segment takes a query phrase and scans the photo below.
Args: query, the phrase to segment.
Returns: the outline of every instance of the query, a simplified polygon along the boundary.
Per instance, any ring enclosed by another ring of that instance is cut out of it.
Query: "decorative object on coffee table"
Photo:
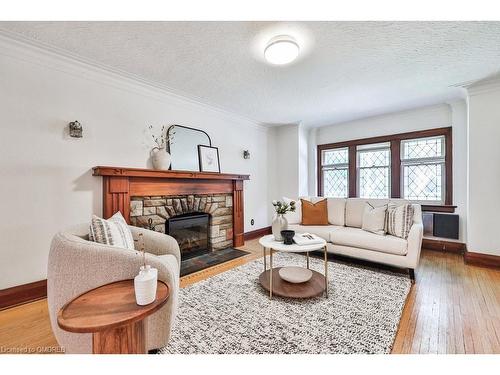
[[[306,268],[294,266],[296,267],[291,266],[289,267],[283,267],[279,269],[279,275],[282,279],[291,283],[301,283],[306,282],[310,280],[313,274],[311,270]]]
[[[281,234],[282,231],[287,230],[288,226],[288,222],[284,215],[288,212],[295,212],[296,207],[295,205],[295,201],[291,201],[290,203],[279,201],[273,200],[272,203],[275,210],[276,214],[272,222],[272,233],[276,241],[283,241],[283,238]]]
[[[308,245],[296,245],[298,244],[286,245],[279,241],[274,240],[273,235],[268,235],[260,238],[259,243],[263,247],[264,271],[259,275],[259,280],[264,289],[268,290],[270,299],[275,295],[291,298],[309,298],[318,296],[324,293],[328,298],[328,291],[327,287],[328,277],[328,262],[326,245],[326,241],[322,239],[321,243],[317,243]],[[273,253],[277,251],[281,252],[296,253],[306,253],[306,269],[309,270],[309,252],[319,250],[324,250],[324,274],[311,270],[312,275],[308,281],[302,282],[290,282],[285,280],[280,277],[280,272],[286,275],[292,274],[295,281],[301,281],[301,279],[305,279],[306,273],[297,276],[297,272],[282,271],[282,267],[273,268]],[[267,259],[266,250],[269,249],[270,256],[269,261],[270,266],[267,270]]]
[[[293,242],[293,238],[295,234],[295,231],[291,230],[282,230],[281,232],[281,236],[283,237],[285,246],[286,245],[291,245],[295,242]]]
[[[154,302],[156,294],[158,270],[155,268],[151,268],[151,266],[146,264],[144,239],[143,237],[143,233],[139,233],[139,249],[142,255],[142,265],[140,268],[139,274],[134,278],[134,288],[136,300],[136,303],[141,306],[150,304],[150,303]]]
[[[157,281],[157,290],[154,302],[145,306],[137,306],[135,299],[133,280],[124,280],[102,286],[87,292],[70,301],[59,310],[57,317],[57,323],[64,330],[75,333],[92,333],[92,350],[94,354],[146,354],[146,332],[144,319],[160,309],[167,302],[169,295],[169,287],[161,281]]]
[[[220,173],[220,165],[218,148],[204,145],[198,145],[199,164],[199,168],[200,172],[216,172]]]
[[[161,170],[169,170],[171,163],[171,157],[170,153],[166,151],[167,143],[171,144],[173,137],[175,133],[174,132],[167,134],[166,131],[165,126],[162,126],[159,135],[154,135],[154,130],[152,124],[148,128],[150,132],[151,137],[155,145],[151,150],[151,158],[154,169]]]

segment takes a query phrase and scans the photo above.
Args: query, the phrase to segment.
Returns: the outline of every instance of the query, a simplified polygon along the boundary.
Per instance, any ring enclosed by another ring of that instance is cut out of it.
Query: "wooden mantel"
[[[233,198],[233,238],[234,246],[243,246],[244,240],[243,180],[249,180],[249,175],[202,172],[160,170],[104,166],[95,166],[93,170],[93,176],[103,176],[103,218],[110,218],[116,211],[121,211],[126,220],[130,223],[130,198],[136,196],[157,196],[203,194],[232,193]]]

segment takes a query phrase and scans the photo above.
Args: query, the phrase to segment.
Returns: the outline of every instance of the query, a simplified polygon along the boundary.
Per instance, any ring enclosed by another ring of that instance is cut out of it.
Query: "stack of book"
[[[322,244],[323,240],[317,236],[313,234],[305,233],[297,233],[293,238],[293,240],[297,245],[302,246],[307,245]]]

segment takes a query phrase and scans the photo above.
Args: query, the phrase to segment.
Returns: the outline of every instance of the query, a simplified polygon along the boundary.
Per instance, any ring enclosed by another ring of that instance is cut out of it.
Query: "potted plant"
[[[274,207],[276,214],[272,222],[272,233],[276,241],[283,241],[283,238],[281,234],[281,230],[286,230],[288,227],[288,222],[284,215],[288,212],[295,212],[296,206],[295,201],[290,201],[290,203],[279,201],[274,200],[272,203]]]

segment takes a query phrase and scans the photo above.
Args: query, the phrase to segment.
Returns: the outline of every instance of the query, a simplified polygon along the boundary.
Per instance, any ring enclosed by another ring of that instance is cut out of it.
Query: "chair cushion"
[[[345,227],[331,225],[311,226],[306,226],[294,224],[289,224],[288,227],[289,230],[293,230],[297,233],[310,233],[318,236],[322,238],[326,241],[330,241],[330,232],[338,230]]]
[[[301,198],[302,212],[302,225],[329,225],[328,219],[327,200],[325,199],[318,201],[320,202],[315,203],[302,199]]]
[[[113,246],[126,249],[134,250],[134,242],[132,234],[126,222],[121,213],[118,210],[111,218],[106,220],[95,215],[92,216],[90,227],[89,240],[99,243]]]
[[[368,232],[358,228],[343,227],[336,230],[332,230],[330,233],[330,241],[335,245],[351,246],[352,247],[372,250],[380,252],[398,255],[406,255],[407,251],[407,241],[401,238],[389,235],[383,236]]]

